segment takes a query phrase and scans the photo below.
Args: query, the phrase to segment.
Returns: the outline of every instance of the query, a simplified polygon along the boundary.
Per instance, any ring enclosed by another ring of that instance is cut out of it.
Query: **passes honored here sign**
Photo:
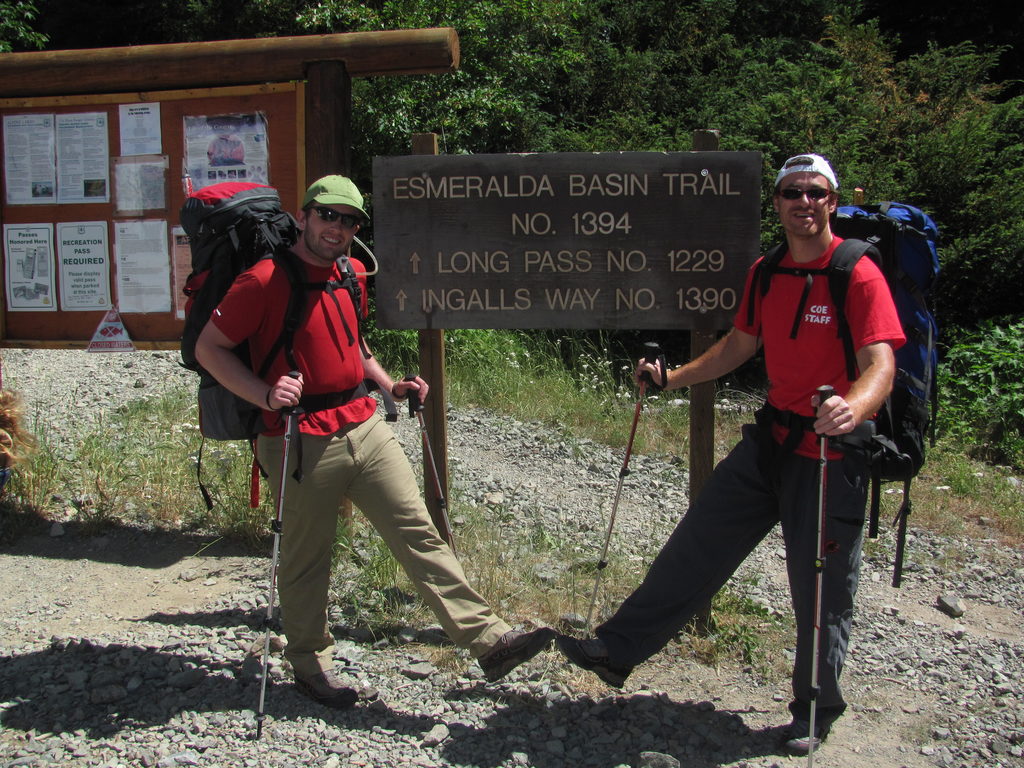
[[[374,233],[380,271],[377,278],[377,322],[384,328],[420,328],[720,329],[728,327],[739,303],[745,272],[758,253],[762,164],[759,152],[631,152],[380,157],[374,159]]]

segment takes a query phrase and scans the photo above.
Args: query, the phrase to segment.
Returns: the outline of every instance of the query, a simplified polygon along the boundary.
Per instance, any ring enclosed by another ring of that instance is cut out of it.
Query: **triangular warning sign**
[[[86,351],[93,352],[112,352],[135,351],[135,347],[128,334],[116,309],[110,309],[99,324]]]

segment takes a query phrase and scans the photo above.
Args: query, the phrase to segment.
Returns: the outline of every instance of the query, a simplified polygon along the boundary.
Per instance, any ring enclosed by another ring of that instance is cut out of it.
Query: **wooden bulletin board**
[[[175,242],[172,236],[185,196],[182,174],[185,154],[184,117],[194,117],[261,113],[266,120],[269,162],[269,184],[277,188],[286,209],[294,212],[300,201],[299,190],[303,189],[304,84],[295,82],[209,89],[120,94],[0,99],[0,117],[11,115],[38,115],[72,113],[106,113],[110,164],[109,186],[114,187],[114,165],[129,159],[120,157],[121,140],[120,105],[159,103],[161,155],[166,156],[165,195],[166,209],[127,213],[117,210],[116,189],[110,188],[109,203],[8,204],[6,172],[1,181],[4,193],[0,199],[0,223],[12,224],[56,225],[73,222],[105,222],[111,299],[133,343],[139,348],[174,348],[178,343],[183,323],[180,317],[180,290],[187,273],[187,264],[175,263]],[[163,220],[168,240],[170,311],[125,311],[118,306],[118,279],[115,229],[120,221],[137,220]],[[99,309],[78,310],[62,306],[58,255],[51,253],[56,311],[13,309],[8,305],[6,290],[0,291],[3,304],[0,320],[0,346],[86,347],[107,312]],[[2,267],[5,290],[9,281],[6,239]]]

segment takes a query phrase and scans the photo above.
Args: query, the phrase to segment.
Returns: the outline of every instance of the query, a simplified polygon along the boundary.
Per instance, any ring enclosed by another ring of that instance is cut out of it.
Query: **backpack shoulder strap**
[[[856,378],[857,370],[856,355],[853,345],[852,335],[845,310],[847,294],[853,270],[864,255],[874,249],[873,258],[880,262],[880,255],[872,244],[863,240],[846,239],[836,248],[829,263],[828,272],[829,291],[835,306],[837,326],[837,332],[843,344],[848,381],[852,381]]]
[[[753,325],[754,320],[754,311],[756,295],[762,297],[767,294],[771,281],[772,276],[787,251],[787,244],[783,242],[771,248],[757,264],[750,282],[749,293],[747,297],[747,326]]]
[[[297,365],[293,355],[293,345],[294,337],[300,323],[305,305],[305,291],[303,270],[297,259],[286,244],[278,245],[270,256],[278,267],[284,271],[290,286],[289,295],[282,330],[262,362],[257,374],[262,378],[266,375],[278,354],[283,351],[290,370],[297,370]]]
[[[362,287],[350,259],[346,254],[339,257],[336,261],[338,269],[341,279],[340,283],[333,281],[332,287],[342,287],[350,294],[354,306],[357,319],[360,319],[362,308]]]

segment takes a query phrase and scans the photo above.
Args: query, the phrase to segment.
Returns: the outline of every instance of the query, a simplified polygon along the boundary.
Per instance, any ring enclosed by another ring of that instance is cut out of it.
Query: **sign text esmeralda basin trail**
[[[373,164],[373,210],[376,251],[380,265],[376,286],[377,321],[383,328],[436,328],[720,329],[728,327],[741,298],[744,273],[758,252],[762,158],[757,152],[499,154],[493,155],[377,157]]]

